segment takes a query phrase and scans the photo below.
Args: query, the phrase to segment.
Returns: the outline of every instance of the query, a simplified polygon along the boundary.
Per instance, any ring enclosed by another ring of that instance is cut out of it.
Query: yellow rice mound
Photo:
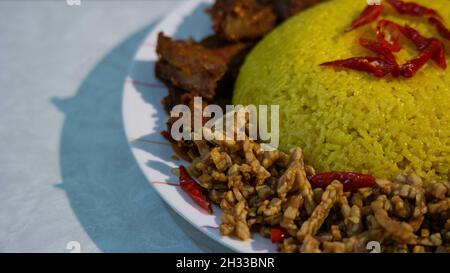
[[[362,72],[321,67],[321,63],[334,60],[374,54],[358,45],[359,37],[374,39],[376,22],[345,34],[344,29],[358,16],[367,4],[366,0],[334,0],[319,5],[294,17],[276,29],[259,43],[247,58],[239,74],[233,97],[233,104],[280,105],[280,148],[286,151],[295,146],[303,147],[306,160],[320,171],[354,171],[367,172],[380,177],[391,178],[401,173],[414,171],[427,181],[448,177],[450,169],[450,67],[444,71],[431,61],[411,79],[386,77],[381,79]],[[387,3],[383,17],[401,24],[407,23],[428,36],[439,37],[438,32],[423,19],[398,15]],[[446,24],[450,27],[450,0],[415,0],[417,2],[437,10],[446,20]],[[400,64],[416,56],[418,52],[411,43],[404,39],[402,43],[405,47],[396,55]],[[450,56],[450,43],[446,41],[447,56]]]

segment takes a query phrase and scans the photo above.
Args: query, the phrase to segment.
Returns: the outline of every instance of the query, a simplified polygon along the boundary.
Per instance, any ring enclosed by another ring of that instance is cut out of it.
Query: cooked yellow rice
[[[306,160],[320,171],[360,171],[372,173],[378,177],[392,177],[400,173],[414,171],[427,181],[448,177],[450,169],[450,68],[444,71],[431,61],[411,79],[386,77],[381,79],[362,72],[326,68],[318,65],[324,62],[358,56],[374,55],[357,44],[359,37],[374,38],[375,23],[346,34],[343,30],[360,14],[367,4],[366,0],[334,0],[317,6],[294,17],[276,29],[257,45],[248,57],[240,72],[234,92],[233,104],[280,104],[280,148],[285,151],[296,145],[304,149]],[[383,17],[402,24],[406,22],[427,36],[439,37],[437,32],[422,18],[400,16],[387,4]],[[450,27],[450,0],[416,0],[414,1],[438,10]],[[416,56],[417,51],[412,44],[403,39],[405,48],[397,54],[399,64]],[[450,43],[446,42],[447,56],[450,56]]]

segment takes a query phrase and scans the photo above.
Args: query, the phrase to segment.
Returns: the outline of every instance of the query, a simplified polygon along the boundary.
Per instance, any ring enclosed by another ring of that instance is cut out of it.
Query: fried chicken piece
[[[212,18],[215,33],[224,39],[231,41],[250,40],[260,38],[270,31],[275,27],[276,17],[270,4],[262,4],[256,0],[216,0],[215,4],[211,7],[208,11]]]

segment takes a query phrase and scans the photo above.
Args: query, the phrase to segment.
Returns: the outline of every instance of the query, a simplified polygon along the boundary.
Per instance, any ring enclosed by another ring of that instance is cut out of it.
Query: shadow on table
[[[175,213],[162,201],[151,187],[137,165],[128,146],[123,127],[121,108],[123,86],[130,62],[136,49],[149,30],[154,24],[133,35],[106,55],[88,75],[73,97],[66,99],[54,98],[52,101],[56,107],[66,114],[60,144],[60,167],[63,183],[57,186],[65,191],[75,213],[86,232],[101,251],[108,252],[176,252],[203,251],[225,252],[229,251],[195,229]],[[186,234],[193,242],[186,241]],[[154,73],[150,69],[149,74]]]

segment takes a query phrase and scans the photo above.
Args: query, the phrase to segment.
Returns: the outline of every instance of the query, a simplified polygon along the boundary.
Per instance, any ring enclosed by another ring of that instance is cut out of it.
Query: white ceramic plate
[[[276,246],[266,239],[254,234],[253,239],[245,242],[239,240],[221,236],[218,228],[220,221],[221,210],[218,206],[213,207],[214,215],[204,214],[194,202],[177,186],[178,180],[171,172],[172,167],[188,163],[178,160],[173,160],[171,157],[174,153],[169,143],[159,133],[165,129],[165,124],[168,118],[161,104],[161,100],[167,95],[167,89],[154,77],[154,65],[157,59],[155,48],[158,32],[163,31],[166,35],[180,39],[186,39],[190,37],[201,39],[212,32],[211,20],[204,11],[211,4],[211,0],[190,0],[164,18],[148,35],[136,53],[128,76],[124,86],[123,104],[122,108],[125,130],[133,155],[149,182],[163,199],[180,215],[198,229],[213,239],[235,251],[242,252],[276,252]]]

